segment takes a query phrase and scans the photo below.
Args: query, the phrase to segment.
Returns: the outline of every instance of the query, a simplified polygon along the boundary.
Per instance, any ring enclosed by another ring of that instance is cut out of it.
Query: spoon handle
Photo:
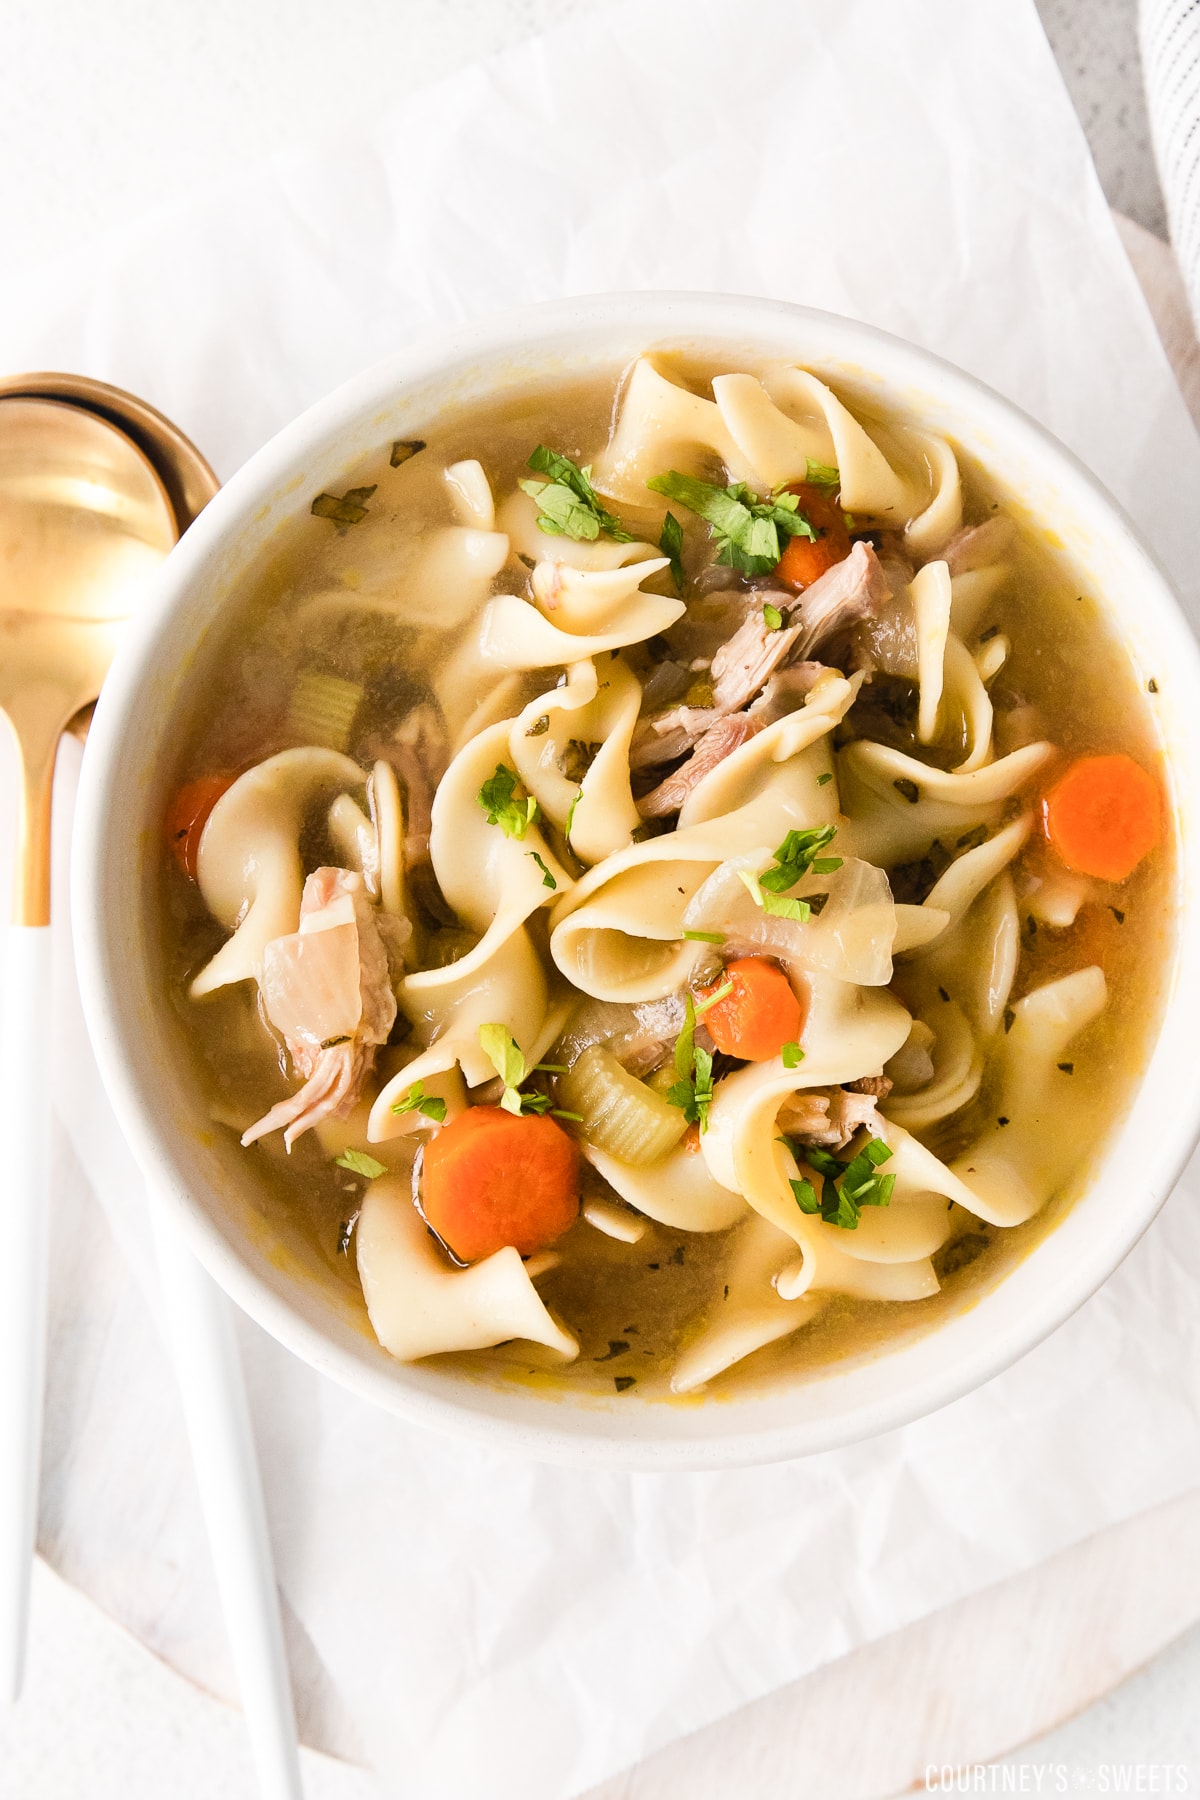
[[[230,1302],[209,1277],[151,1196],[155,1246],[175,1367],[209,1542],[253,1758],[263,1800],[303,1800],[294,1712],[264,1500]]]
[[[4,1252],[0,1255],[0,1701],[18,1698],[24,1675],[32,1559],[36,1543],[45,1364],[50,1129],[49,1060],[51,953],[49,926],[13,925],[8,928],[0,1038],[0,1144],[4,1145],[5,1179],[0,1197]]]

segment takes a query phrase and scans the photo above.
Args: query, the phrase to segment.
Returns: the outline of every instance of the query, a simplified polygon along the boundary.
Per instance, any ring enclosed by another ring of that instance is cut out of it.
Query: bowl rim
[[[208,563],[296,473],[303,460],[357,421],[364,425],[407,387],[568,336],[580,341],[619,329],[643,334],[648,344],[676,337],[731,342],[791,327],[809,360],[838,359],[851,375],[864,352],[874,353],[886,387],[921,386],[958,412],[983,417],[1023,441],[1142,570],[1157,631],[1184,681],[1200,694],[1200,652],[1170,581],[1124,511],[1078,457],[1014,403],[955,365],[878,327],[789,302],[732,294],[648,291],[581,296],[526,306],[423,339],[367,368],[301,413],[249,458],[201,513],[162,567],[156,603],[142,607],[123,640],[100,701],[81,770],[72,856],[72,910],[76,960],[85,1018],[106,1091],[150,1193],[218,1284],[262,1327],[319,1372],[413,1423],[498,1445],[543,1460],[634,1469],[741,1467],[814,1453],[877,1435],[938,1410],[987,1382],[1051,1334],[1103,1284],[1156,1216],[1200,1136],[1200,1068],[1178,1075],[1185,1099],[1147,1159],[1144,1191],[1069,1270],[1053,1274],[1039,1310],[1009,1320],[915,1383],[816,1418],[732,1431],[729,1404],[703,1405],[713,1428],[684,1436],[646,1428],[631,1436],[614,1429],[614,1413],[568,1402],[508,1417],[470,1403],[475,1384],[460,1379],[443,1394],[411,1376],[418,1365],[368,1363],[341,1345],[254,1271],[190,1192],[178,1148],[159,1127],[151,1099],[134,1077],[118,967],[100,899],[120,812],[123,740],[135,726],[162,640],[189,591],[205,581]],[[1200,911],[1200,878],[1184,883],[1190,849],[1193,877],[1200,877],[1200,847],[1187,841],[1177,792],[1176,921],[1171,954],[1175,979],[1131,1106],[1168,1037],[1180,989],[1200,990],[1200,932],[1187,932],[1188,915]],[[1019,1267],[1033,1264],[1097,1186],[1093,1175],[1070,1209]],[[940,1339],[967,1315],[961,1310],[931,1328],[924,1339]],[[1184,764],[1163,752],[1173,784]],[[1200,783],[1200,724],[1193,753]],[[993,1294],[1012,1282],[1015,1269],[994,1284]]]

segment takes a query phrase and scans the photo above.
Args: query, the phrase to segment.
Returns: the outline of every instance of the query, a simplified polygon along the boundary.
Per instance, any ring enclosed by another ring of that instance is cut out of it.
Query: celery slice
[[[594,1044],[582,1052],[566,1076],[558,1078],[558,1096],[561,1106],[580,1115],[582,1134],[589,1143],[626,1163],[644,1166],[666,1155],[680,1139],[687,1125],[682,1113],[627,1071],[605,1047]]]

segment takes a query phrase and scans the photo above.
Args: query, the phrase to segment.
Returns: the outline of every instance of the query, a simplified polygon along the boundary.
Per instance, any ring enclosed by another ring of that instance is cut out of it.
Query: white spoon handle
[[[16,1700],[23,1682],[32,1560],[36,1545],[45,1363],[49,1164],[50,927],[13,925],[8,928],[0,1037],[0,1143],[3,1147],[4,1175],[0,1196],[0,1700]]]
[[[267,1522],[243,1376],[228,1300],[190,1253],[152,1198],[155,1242],[173,1355],[210,1546],[256,1770],[264,1800],[302,1800],[295,1720]]]

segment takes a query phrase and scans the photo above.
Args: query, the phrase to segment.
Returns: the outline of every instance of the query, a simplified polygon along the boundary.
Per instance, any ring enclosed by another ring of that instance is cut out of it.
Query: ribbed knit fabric
[[[1140,0],[1139,35],[1153,141],[1167,207],[1171,237],[1182,271],[1195,321],[1200,329],[1200,0]]]

